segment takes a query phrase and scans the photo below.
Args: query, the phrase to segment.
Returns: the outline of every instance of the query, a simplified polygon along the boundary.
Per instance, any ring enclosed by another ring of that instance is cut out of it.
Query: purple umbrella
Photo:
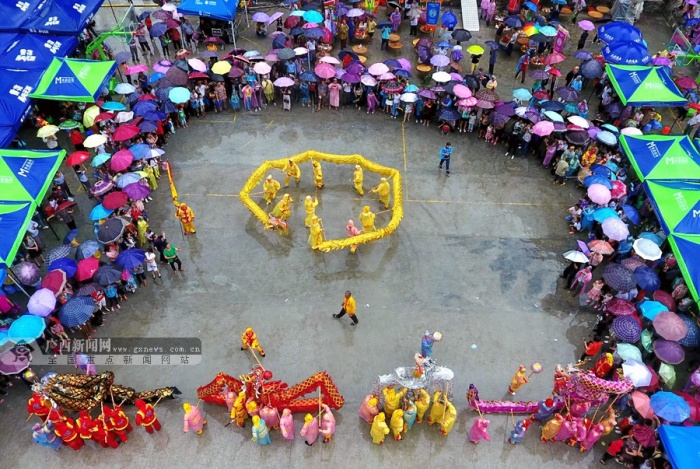
[[[127,62],[131,59],[131,55],[130,53],[126,51],[116,53],[114,59],[118,64],[121,64]]]
[[[35,264],[28,262],[21,262],[12,268],[13,272],[21,283],[28,286],[36,284],[40,279],[40,273],[39,269]]]
[[[101,289],[101,288],[98,284],[93,282],[82,286],[77,290],[76,294],[79,296],[89,296],[93,293]]]
[[[431,65],[438,67],[442,67],[446,66],[450,63],[450,59],[446,56],[441,54],[436,54],[438,55],[433,56],[430,60]]]
[[[564,86],[558,88],[555,90],[556,94],[566,101],[578,101],[578,94],[572,87],[568,86]]]
[[[342,80],[348,83],[352,84],[359,83],[360,81],[360,76],[356,74],[349,73],[345,73],[342,77]]]
[[[629,230],[627,226],[621,219],[617,218],[609,218],[602,223],[603,233],[610,238],[619,241],[626,239],[629,235]]]
[[[533,123],[537,123],[540,121],[540,117],[538,112],[533,110],[529,110],[524,113],[523,117]]]
[[[544,70],[538,69],[539,70],[534,70],[529,73],[530,77],[536,80],[545,80],[549,78],[550,78],[550,76],[548,72]]]
[[[121,190],[128,195],[130,199],[135,200],[143,199],[147,197],[151,192],[149,187],[144,185],[139,182],[135,182],[127,185]]]
[[[35,315],[41,317],[47,317],[55,309],[56,303],[56,298],[53,291],[45,288],[43,288],[36,291],[29,299],[27,307],[29,314]]]
[[[0,354],[0,373],[7,375],[17,374],[28,368],[32,360],[31,349],[25,345],[18,345]]]
[[[99,197],[103,195],[110,191],[115,185],[110,181],[98,180],[92,187],[93,196],[94,195]]]
[[[700,330],[694,320],[687,316],[679,314],[679,317],[683,320],[686,325],[687,329],[686,335],[678,341],[679,344],[690,347],[697,347],[700,343]]]
[[[633,343],[638,341],[641,337],[642,328],[636,320],[630,316],[620,316],[615,318],[611,326],[611,330],[624,342]]]
[[[351,62],[345,69],[347,73],[357,74],[361,74],[365,71],[365,67],[359,62]]]
[[[568,131],[566,135],[566,140],[575,145],[579,145],[581,146],[586,144],[591,139],[585,131]]]
[[[154,132],[156,131],[158,127],[156,123],[151,121],[146,120],[141,122],[138,126],[142,133]]]
[[[605,108],[605,110],[613,117],[617,117],[621,114],[624,109],[624,106],[619,102],[615,102],[608,104]]]
[[[502,114],[498,112],[492,112],[489,117],[489,121],[496,126],[502,126],[506,124],[510,118],[509,116]]]
[[[508,117],[512,117],[516,113],[514,108],[511,106],[507,104],[500,104],[495,107],[495,112],[503,115]]]
[[[587,61],[588,60],[592,59],[593,57],[591,53],[585,50],[580,50],[575,53],[573,57],[578,59]]]
[[[669,340],[660,339],[653,342],[653,350],[656,356],[662,361],[669,364],[680,364],[685,358],[685,353],[681,346],[677,343]]]
[[[585,78],[592,79],[598,78],[603,75],[604,67],[598,61],[594,59],[590,59],[583,64],[580,68],[580,72]]]
[[[170,67],[166,72],[165,79],[171,83],[178,86],[185,86],[188,82],[189,78],[188,73],[184,71],[177,67]]]
[[[160,9],[156,11],[151,15],[153,18],[165,21],[166,21],[173,18],[172,12],[165,10]]]
[[[616,290],[625,292],[630,290],[635,287],[636,281],[633,272],[620,264],[609,264],[604,268],[603,278],[607,285]]]
[[[434,92],[425,89],[420,91],[419,91],[418,95],[424,98],[431,99],[436,99],[437,97]]]
[[[565,123],[561,122],[554,122],[554,131],[552,131],[556,133],[560,132],[564,132],[567,130],[566,125]]]

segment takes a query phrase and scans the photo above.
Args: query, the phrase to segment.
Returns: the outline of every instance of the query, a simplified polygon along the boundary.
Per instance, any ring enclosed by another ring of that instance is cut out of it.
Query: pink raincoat
[[[305,437],[306,443],[308,445],[312,445],[316,440],[319,434],[318,420],[314,417],[309,423],[305,423],[300,433],[301,436]]]
[[[488,432],[488,428],[490,421],[480,417],[474,420],[474,422],[469,432],[469,440],[473,443],[477,443],[483,439],[490,441],[490,436]]]
[[[336,425],[335,419],[330,409],[327,405],[323,405],[324,413],[322,419],[320,432],[324,437],[326,441],[330,441],[335,431]]]
[[[187,433],[190,429],[195,432],[199,432],[203,430],[204,423],[204,419],[200,411],[197,407],[192,406],[190,411],[184,415],[184,420],[183,431]]]
[[[266,405],[260,410],[258,415],[264,420],[268,428],[275,428],[275,429],[279,428],[280,422],[279,415],[276,408],[272,407]]]
[[[294,423],[292,415],[290,409],[284,409],[280,421],[280,428],[283,438],[289,440],[293,440],[295,435]]]
[[[370,424],[374,418],[378,413],[378,409],[377,405],[371,406],[369,404],[369,400],[376,397],[372,395],[367,395],[364,399],[359,411],[359,416],[364,420]]]

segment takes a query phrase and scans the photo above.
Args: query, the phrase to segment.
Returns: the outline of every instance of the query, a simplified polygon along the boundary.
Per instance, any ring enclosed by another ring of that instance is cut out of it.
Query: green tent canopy
[[[668,107],[677,106],[681,107],[685,105],[687,100],[669,76],[666,67],[635,66],[606,64],[606,72],[623,105]]]
[[[11,266],[24,238],[27,228],[36,209],[36,205],[32,202],[26,202],[17,204],[0,202],[0,268],[6,268]]]
[[[648,180],[643,183],[647,193],[653,205],[658,218],[666,234],[684,234],[695,235],[700,234],[700,181],[693,182],[679,181],[656,181]]]
[[[30,97],[42,99],[81,102],[95,102],[103,89],[108,83],[116,69],[116,61],[94,61],[90,60],[61,58],[55,57],[43,74],[39,83]]]
[[[687,285],[695,301],[699,301],[700,297],[697,290],[700,286],[700,235],[679,235],[668,235],[668,240],[683,274]]]
[[[621,135],[620,140],[621,145],[633,166],[640,180],[650,179],[659,180],[689,180],[693,179],[700,180],[700,154],[688,136],[643,135],[637,136]]]
[[[0,154],[0,201],[9,202],[32,202],[39,204],[43,199],[50,186],[56,172],[59,168],[66,154],[65,150],[46,150],[42,151],[32,150],[13,150],[1,149]]]

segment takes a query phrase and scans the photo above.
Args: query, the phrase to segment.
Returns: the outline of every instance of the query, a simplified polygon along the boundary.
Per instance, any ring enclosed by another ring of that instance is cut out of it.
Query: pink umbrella
[[[130,166],[133,161],[134,156],[131,151],[127,150],[120,150],[113,155],[110,161],[110,166],[112,170],[118,172],[126,170]]]
[[[389,72],[389,67],[386,65],[382,63],[375,63],[369,67],[368,71],[371,75],[378,76],[383,74]]]
[[[472,97],[472,93],[468,87],[462,84],[456,84],[453,88],[453,93],[459,98],[467,98]]]
[[[683,320],[675,313],[668,311],[659,313],[654,319],[653,322],[655,330],[659,335],[665,339],[675,341],[682,339],[686,336],[687,330],[687,326]]]
[[[362,75],[361,77],[361,81],[364,85],[369,86],[374,86],[378,83],[377,82],[375,78],[368,75]]]
[[[270,73],[271,69],[270,65],[264,62],[258,62],[253,67],[255,72],[261,74],[266,74]]]
[[[591,21],[587,20],[583,20],[578,22],[578,26],[583,30],[586,31],[591,31],[595,29],[594,25]]]
[[[611,191],[611,199],[618,200],[627,195],[627,186],[622,182],[618,180],[613,180],[615,181],[611,181],[613,187]]]
[[[412,68],[412,66],[409,60],[405,58],[400,58],[396,60],[401,64],[401,68],[407,71],[410,71]]]
[[[313,22],[308,22],[310,23],[305,23],[302,27],[302,29],[309,29],[316,28],[319,26],[318,24]]]
[[[382,74],[379,76],[378,77],[379,80],[392,80],[396,78],[396,77],[393,73],[389,72],[385,72],[387,73]]]
[[[492,102],[488,101],[479,99],[476,105],[477,107],[485,109],[493,109],[496,105]]]
[[[651,408],[650,403],[650,398],[648,395],[636,390],[631,394],[633,404],[636,409],[643,417],[647,418],[651,418],[654,416],[654,412]]]
[[[472,96],[470,97],[465,99],[461,99],[457,102],[459,106],[468,107],[472,107],[477,105],[479,100]]]
[[[162,73],[166,73],[168,69],[172,67],[173,65],[172,61],[166,60],[161,60],[154,64],[153,67],[154,71]]]
[[[451,80],[452,81],[462,82],[463,81],[463,77],[457,73],[453,72],[451,74],[450,72]]]
[[[33,293],[28,302],[27,308],[30,314],[42,317],[47,317],[55,309],[56,299],[54,292],[51,290],[46,288],[42,288]]]
[[[327,79],[336,76],[336,69],[330,64],[324,63],[320,63],[315,67],[314,71],[320,78]]]
[[[128,140],[132,138],[140,133],[140,129],[136,125],[130,124],[124,124],[116,129],[113,135],[113,141],[123,141]]]
[[[281,12],[275,12],[275,13],[271,15],[267,23],[268,25],[268,26],[283,16],[283,13]]]
[[[333,35],[331,31],[327,28],[324,27],[320,28],[324,35],[320,38],[321,42],[326,43],[331,43],[333,40]]]
[[[536,123],[533,128],[534,133],[539,136],[546,136],[551,134],[554,130],[554,125],[552,122],[543,120]]]
[[[147,72],[149,69],[149,67],[145,65],[141,64],[133,66],[127,68],[127,75],[132,75],[137,74],[141,72]]]
[[[450,59],[444,55],[440,54],[436,54],[438,55],[433,56],[430,60],[431,65],[438,67],[442,67],[446,66],[450,63]]]
[[[591,184],[587,191],[588,197],[595,203],[601,205],[605,205],[610,202],[611,198],[611,193],[608,188],[601,184]]]
[[[336,65],[340,65],[341,63],[337,58],[330,56],[326,56],[319,59],[319,62],[324,63],[332,64]]]
[[[193,59],[186,60],[190,67],[191,67],[195,70],[201,72],[206,72],[207,68],[205,63],[200,60],[195,58],[193,58]]]
[[[605,235],[614,240],[619,241],[626,239],[629,235],[629,230],[627,226],[621,219],[612,217],[605,220],[602,224],[603,231]]]
[[[627,300],[619,298],[613,298],[605,305],[604,310],[609,312],[616,316],[627,316],[632,315],[636,313],[636,307],[632,303]]]
[[[276,53],[268,53],[264,58],[265,61],[268,62],[279,62],[280,60]]]
[[[543,61],[545,65],[553,65],[559,63],[560,63],[566,60],[566,56],[558,52],[553,52],[544,58],[544,61]]]

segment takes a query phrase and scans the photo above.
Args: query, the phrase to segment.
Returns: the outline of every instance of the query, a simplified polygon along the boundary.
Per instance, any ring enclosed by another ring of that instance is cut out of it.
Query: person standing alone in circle
[[[440,150],[439,170],[442,170],[443,164],[445,162],[446,170],[446,175],[449,176],[450,172],[450,162],[451,154],[453,153],[453,149],[450,142],[447,142],[445,146]]]
[[[359,322],[356,316],[356,304],[354,298],[349,290],[345,292],[345,296],[343,301],[341,304],[341,311],[337,314],[333,314],[333,318],[339,318],[343,316],[347,313],[352,321],[351,325],[354,326]]]

